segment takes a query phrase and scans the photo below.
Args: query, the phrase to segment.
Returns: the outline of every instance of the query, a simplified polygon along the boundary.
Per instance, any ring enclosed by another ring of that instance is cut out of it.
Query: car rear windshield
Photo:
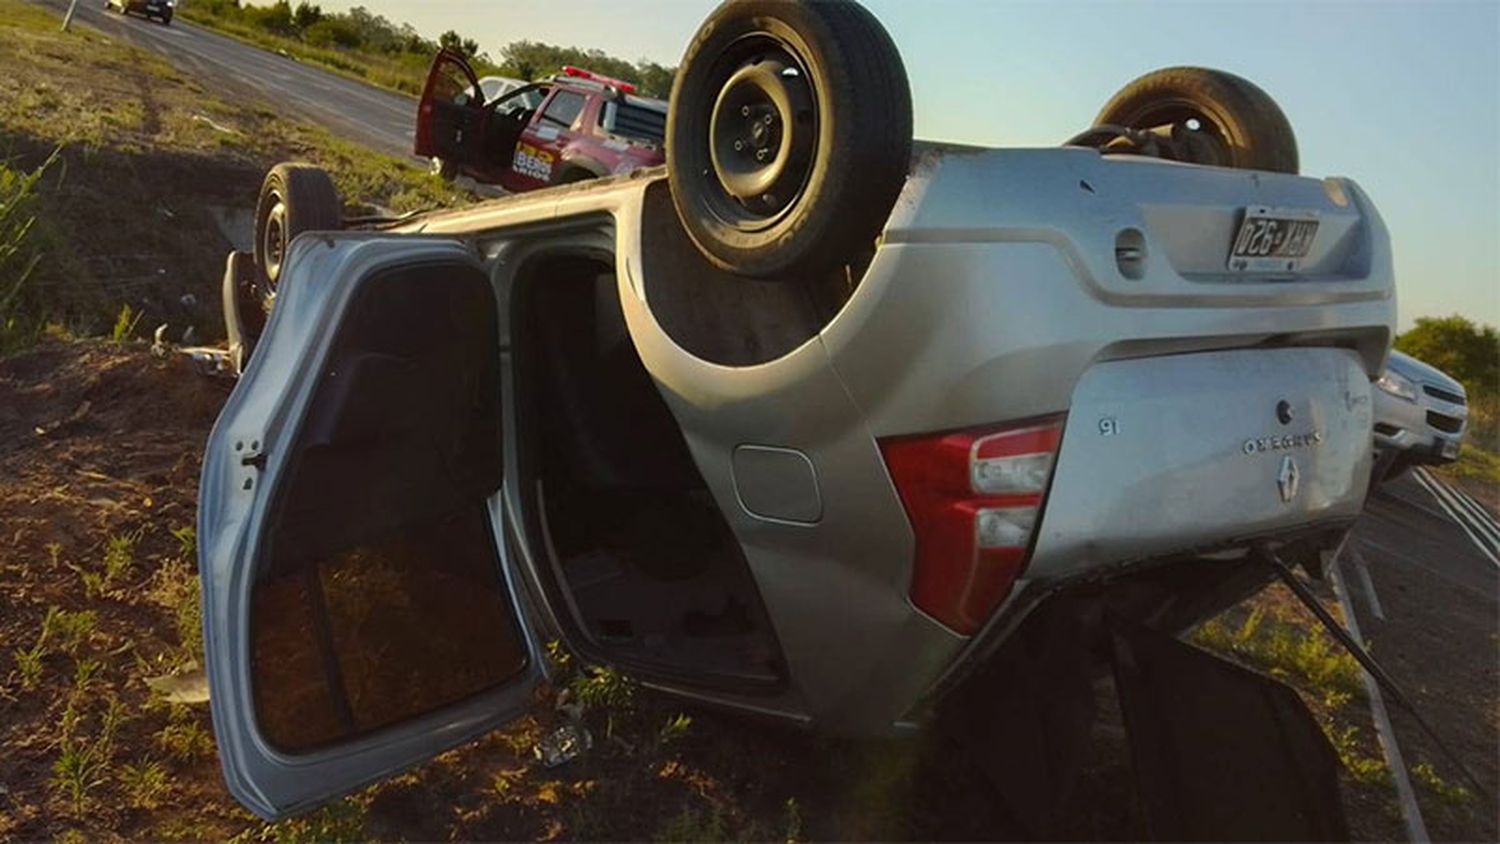
[[[625,101],[610,103],[610,108],[605,109],[605,130],[623,137],[655,144],[663,143],[666,125],[666,115],[664,110]]]

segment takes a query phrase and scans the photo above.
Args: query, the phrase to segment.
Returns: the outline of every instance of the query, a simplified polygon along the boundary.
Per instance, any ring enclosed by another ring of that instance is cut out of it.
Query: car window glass
[[[582,95],[569,91],[559,91],[551,100],[543,113],[543,121],[564,128],[568,128],[572,126],[582,111],[586,101]]]
[[[432,95],[434,99],[463,105],[471,101],[473,93],[473,84],[460,65],[451,61],[443,61],[439,65],[432,89]]]
[[[518,89],[503,96],[492,103],[496,111],[503,114],[512,111],[533,111],[538,108],[550,89],[544,86],[533,86]]]
[[[480,85],[484,99],[487,102],[494,100],[505,93],[509,86],[503,80],[493,79],[481,80]]]

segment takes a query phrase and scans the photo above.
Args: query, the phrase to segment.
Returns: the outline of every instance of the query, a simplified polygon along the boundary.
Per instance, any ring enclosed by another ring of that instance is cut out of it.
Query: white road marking
[[[1500,522],[1497,522],[1491,512],[1476,500],[1464,490],[1455,486],[1448,485],[1448,489],[1474,518],[1476,522],[1494,541],[1496,545],[1500,545]]]
[[[1423,470],[1425,478],[1448,505],[1452,513],[1463,520],[1467,526],[1488,542],[1488,547],[1493,550],[1500,550],[1500,526],[1496,526],[1492,518],[1478,506],[1465,501],[1461,495],[1461,491],[1429,473]]]
[[[1373,581],[1370,576],[1366,561],[1356,548],[1349,546],[1347,551],[1354,564],[1354,568],[1372,614],[1375,618],[1382,621],[1386,621]]]
[[[1493,563],[1496,567],[1500,569],[1500,547],[1500,543],[1490,544],[1480,537],[1489,537],[1486,527],[1477,524],[1469,513],[1450,492],[1446,484],[1431,476],[1424,468],[1418,468],[1413,471],[1414,477],[1435,499],[1452,520],[1457,523],[1483,555]]]
[[[1379,684],[1368,670],[1361,668],[1361,677],[1368,696],[1377,737],[1393,779],[1404,824],[1410,842],[1431,842],[1425,826],[1396,736],[1385,705]],[[1342,554],[1328,567],[1331,585],[1340,603],[1347,629],[1356,642],[1364,641],[1342,573]]]

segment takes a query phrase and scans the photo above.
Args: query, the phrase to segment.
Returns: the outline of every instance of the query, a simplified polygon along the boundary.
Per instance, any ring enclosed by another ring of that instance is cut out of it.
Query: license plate
[[[1318,230],[1319,222],[1315,211],[1258,207],[1245,208],[1239,228],[1231,244],[1227,264],[1232,272],[1295,272],[1310,251]]]
[[[1459,445],[1457,441],[1449,440],[1443,443],[1441,451],[1442,457],[1450,459],[1458,457]]]

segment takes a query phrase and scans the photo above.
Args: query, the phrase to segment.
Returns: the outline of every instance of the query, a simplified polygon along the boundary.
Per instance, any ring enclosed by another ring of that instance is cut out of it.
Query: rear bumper
[[[1371,471],[1371,387],[1357,355],[1341,348],[1239,350],[1105,362],[1088,369],[1072,395],[1069,420],[1025,579],[1054,581],[1139,560],[1358,516]]]

